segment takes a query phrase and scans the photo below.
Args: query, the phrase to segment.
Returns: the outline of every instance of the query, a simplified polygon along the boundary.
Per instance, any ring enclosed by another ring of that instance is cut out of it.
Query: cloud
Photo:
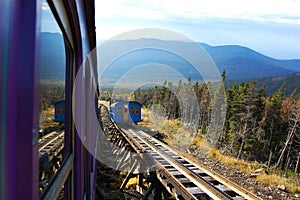
[[[47,2],[43,1],[41,7],[42,10],[45,11],[50,11],[50,8]]]
[[[116,25],[104,22],[99,22],[96,24],[96,28],[97,40],[100,41],[104,39],[109,39],[116,35],[120,33],[127,32],[136,29],[141,28],[137,26],[125,25],[120,25],[116,26]]]
[[[238,44],[247,46],[277,57],[300,57],[298,52],[299,48],[298,46],[300,25],[300,0],[225,0],[158,0],[133,0],[101,1],[96,0],[96,17],[97,39],[100,40],[107,39],[120,33],[140,28],[147,28],[149,27],[170,29],[186,35],[192,39],[198,41],[206,42],[210,44]],[[277,44],[271,45],[275,41],[281,41]],[[285,49],[290,52],[283,53],[283,49]]]
[[[130,2],[127,0],[120,0],[118,1],[95,1],[96,7],[96,19],[101,20],[109,18],[113,18],[118,17],[120,18],[125,17],[130,17],[142,19],[161,19],[165,17],[163,13],[154,10],[148,7],[144,7],[139,5],[140,4],[127,4]]]
[[[254,0],[250,1],[232,0],[209,0],[211,1],[203,0],[126,0],[121,0],[117,1],[96,1],[96,6],[100,11],[96,13],[96,17],[101,19],[105,18],[118,16],[121,17],[132,17],[152,19],[184,18],[192,20],[196,20],[202,17],[209,17],[228,18],[237,19],[258,20],[260,21],[265,20],[286,23],[291,23],[300,24],[300,1],[290,0]]]

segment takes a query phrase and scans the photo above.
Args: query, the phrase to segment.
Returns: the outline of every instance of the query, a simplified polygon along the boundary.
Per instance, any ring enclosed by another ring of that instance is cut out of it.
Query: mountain
[[[235,80],[227,81],[226,83],[226,87],[229,87],[235,83],[237,84],[245,82],[255,81],[258,89],[264,86],[265,86],[265,90],[267,94],[268,95],[269,95],[277,91],[282,86],[286,87],[285,88],[285,95],[289,96],[290,95],[294,92],[296,92],[296,94],[300,94],[300,74],[298,71],[297,73],[286,75],[270,77],[261,78],[253,79],[247,79]]]
[[[300,72],[300,60],[279,60],[265,56],[249,48],[236,45],[215,46],[211,46],[206,44],[200,43],[200,44],[208,53],[212,58],[220,70],[221,71],[226,70],[228,79],[231,80],[250,78],[255,78],[268,77],[282,75],[291,74],[296,72]]]
[[[279,76],[275,77],[261,78],[256,80],[257,84],[257,87],[261,87],[265,85],[267,94],[271,94],[278,90],[280,87],[284,85],[285,87],[285,94],[288,95],[292,94],[294,91],[298,94],[300,94],[300,73],[289,74],[291,75]]]
[[[199,43],[207,52],[215,62],[220,71],[226,70],[228,80],[250,79],[277,76],[292,74],[296,72],[300,72],[300,60],[280,60],[268,57],[246,47],[234,45],[216,46],[211,46],[203,43]],[[103,77],[110,81],[113,79],[118,80],[123,74],[137,66],[152,63],[157,63],[168,66],[171,66],[187,78],[198,79],[202,77],[195,76],[196,72],[186,60],[166,51],[151,49],[144,49],[131,52],[112,62],[109,68],[105,73]],[[41,33],[41,79],[54,80],[61,80],[64,78],[65,70],[65,53],[62,35],[58,33]],[[116,41],[111,48],[111,50],[136,42],[141,42],[137,40],[126,40],[124,41]],[[159,41],[180,48],[184,42],[179,41]],[[146,43],[158,42],[158,40],[150,39],[139,39]]]
[[[41,80],[45,80],[58,81],[64,80],[65,74],[65,54],[63,38],[61,34],[59,33],[53,33],[43,32],[41,33],[40,42],[40,76]]]

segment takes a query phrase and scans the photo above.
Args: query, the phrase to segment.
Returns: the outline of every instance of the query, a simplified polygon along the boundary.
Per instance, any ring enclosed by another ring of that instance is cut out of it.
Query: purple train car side
[[[62,33],[65,47],[65,109],[65,129],[56,136],[64,146],[61,151],[62,162],[44,190],[40,193],[39,166],[41,144],[39,140],[39,80],[40,30],[40,16],[42,8],[41,1],[15,0],[0,0],[0,7],[0,114],[0,195],[0,200],[13,200],[62,199],[96,199],[95,185],[96,179],[96,159],[86,150],[79,137],[73,121],[72,104],[72,91],[76,76],[83,62],[87,56],[96,46],[95,19],[94,0],[70,0],[66,1],[46,0]],[[92,88],[97,80],[97,66],[89,65],[90,69],[85,71],[85,78],[80,81],[83,88]],[[87,118],[87,112],[76,111],[83,119]],[[94,146],[95,139],[88,136],[86,139]],[[83,120],[83,127],[88,127],[88,121]],[[95,104],[95,111],[97,108],[97,94],[95,94]],[[86,106],[82,100],[82,107]],[[51,160],[51,155],[46,158]],[[89,132],[94,130],[86,130]]]

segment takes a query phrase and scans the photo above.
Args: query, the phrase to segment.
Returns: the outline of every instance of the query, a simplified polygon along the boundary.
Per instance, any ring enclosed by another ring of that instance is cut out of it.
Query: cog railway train
[[[88,108],[86,97],[79,91],[90,90],[97,88],[98,82],[96,61],[87,56],[96,46],[95,5],[94,0],[70,0],[66,1],[56,0],[47,0],[47,2],[22,0],[0,0],[0,7],[0,120],[0,199],[4,200],[71,199],[79,200],[86,199],[97,199],[96,188],[96,159],[84,146],[77,132],[95,132],[89,121],[85,120],[80,121],[83,131],[74,126],[72,106],[73,93],[84,98],[79,101],[75,98],[76,112],[82,119],[91,119],[90,113],[98,108]],[[41,11],[46,8],[52,13],[62,34],[65,54],[64,74],[65,114],[63,119],[65,127],[63,132],[50,134],[55,138],[48,138],[49,143],[57,138],[64,147],[60,153],[59,163],[52,164],[55,169],[41,192],[40,187],[45,179],[41,180],[39,176],[39,162],[42,149],[46,152],[48,143],[41,145],[39,134],[40,108],[39,104],[40,90],[40,69]],[[78,90],[73,92],[73,87],[75,83],[75,78],[80,71],[82,65],[87,66],[78,82]],[[88,134],[85,140],[91,147],[95,147],[97,140]],[[95,92],[89,99],[95,99],[95,106],[99,95]]]
[[[97,109],[97,105],[99,93],[98,88],[97,58],[88,56],[96,47],[95,6],[94,0],[70,0],[66,1],[54,0],[47,0],[47,6],[51,11],[62,35],[65,53],[64,100],[55,104],[55,121],[65,128],[58,131],[52,130],[39,136],[41,108],[39,102],[41,93],[40,88],[40,61],[41,21],[40,16],[42,8],[39,1],[15,0],[2,0],[0,4],[0,95],[0,127],[1,131],[0,138],[0,200],[6,200],[69,199],[79,200],[86,199],[99,199],[96,188],[97,172],[96,150],[91,154],[84,145],[80,137],[80,133],[92,133],[97,131],[90,120]],[[118,101],[110,105],[110,115],[114,122],[124,121],[137,123],[141,121],[141,104],[133,101]],[[96,137],[91,134],[86,134],[84,140],[92,149],[96,149]],[[49,160],[51,156],[41,152],[51,153],[48,148],[55,148],[59,149],[57,160]],[[51,164],[50,167],[41,168],[41,158],[45,158],[45,164]],[[80,116],[79,124],[75,125],[74,112]],[[62,146],[50,145],[54,140],[59,140]],[[94,101],[95,106],[91,105],[90,100]],[[72,90],[76,84],[76,91]],[[82,65],[86,68],[81,71]],[[76,109],[72,109],[72,103]]]
[[[114,122],[131,122],[135,123],[140,122],[142,121],[141,114],[141,110],[142,106],[139,102],[133,101],[119,101],[112,103],[110,106],[110,116]]]

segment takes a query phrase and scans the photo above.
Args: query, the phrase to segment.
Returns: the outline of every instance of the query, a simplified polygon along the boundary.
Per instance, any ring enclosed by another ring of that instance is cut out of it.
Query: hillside
[[[213,59],[216,64],[221,71],[226,70],[228,78],[228,80],[232,80],[250,78],[254,78],[269,77],[273,76],[290,74],[296,72],[300,72],[300,60],[279,60],[268,57],[246,47],[239,46],[235,45],[215,46],[211,46],[206,44],[201,43],[200,45],[204,48]]]
[[[228,87],[235,83],[239,83],[252,81],[256,81],[258,89],[264,86],[265,86],[266,93],[269,95],[273,93],[278,90],[281,86],[285,85],[285,95],[289,95],[293,93],[294,91],[298,94],[300,94],[300,73],[296,73],[292,74],[279,76],[270,77],[253,79],[247,79],[235,80],[227,81],[227,87]]]
[[[213,59],[220,71],[226,70],[227,74],[227,80],[254,79],[258,78],[278,76],[292,74],[296,72],[300,72],[300,60],[278,60],[263,55],[249,48],[235,45],[215,46],[199,43],[208,53]],[[143,49],[137,51],[131,52],[112,63],[108,71],[104,74],[103,78],[118,80],[121,76],[129,70],[139,65],[153,63],[157,63],[172,67],[185,76],[194,79],[201,79],[195,72],[187,61],[175,55],[165,51],[152,49]],[[63,79],[65,71],[64,67],[65,63],[65,55],[62,35],[57,33],[41,33],[41,79],[54,80],[59,80]],[[116,41],[115,43],[116,47],[129,44],[136,41],[129,41]],[[183,42],[175,41],[161,41],[169,44],[170,45],[179,45]],[[151,39],[139,39],[147,42],[151,42]]]
[[[43,32],[42,34],[41,32],[40,49],[40,76],[41,80],[46,81],[44,80],[51,81],[60,81],[64,80],[65,72],[65,53],[63,39],[62,35],[58,33],[53,33]]]

